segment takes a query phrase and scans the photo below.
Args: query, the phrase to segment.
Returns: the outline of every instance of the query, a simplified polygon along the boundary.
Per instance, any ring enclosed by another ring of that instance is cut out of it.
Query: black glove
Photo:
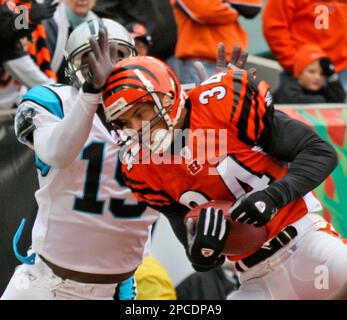
[[[257,227],[263,226],[269,222],[275,215],[277,213],[278,209],[274,201],[269,192],[265,189],[266,190],[259,191],[249,194],[247,194],[239,199],[230,210],[231,218],[235,221],[242,223],[252,224]]]
[[[88,55],[89,74],[83,86],[83,91],[86,92],[96,93],[101,91],[108,77],[111,73],[114,65],[114,62],[111,57],[110,47],[109,45],[107,29],[104,27],[102,27],[99,32],[99,37],[98,41],[94,38],[90,38],[90,43],[92,51]]]
[[[48,19],[52,17],[59,3],[58,1],[52,0],[47,0],[42,3],[38,3],[35,1],[32,2],[32,6],[29,12],[29,17],[32,22],[37,23],[41,21],[41,20]]]
[[[195,229],[194,231],[194,221],[189,218],[186,224],[187,229],[188,249],[188,257],[194,269],[198,271],[207,271],[217,267],[223,263],[225,259],[221,254],[224,248],[225,244],[230,228],[230,222],[226,220],[222,210],[211,207],[202,209]]]
[[[334,65],[331,60],[327,57],[325,57],[320,59],[320,64],[324,75],[328,78],[329,78],[336,73]]]

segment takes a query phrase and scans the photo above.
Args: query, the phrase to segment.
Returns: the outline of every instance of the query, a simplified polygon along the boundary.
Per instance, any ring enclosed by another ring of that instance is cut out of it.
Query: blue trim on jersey
[[[17,230],[14,236],[12,246],[13,246],[13,250],[17,259],[23,264],[33,265],[35,262],[35,257],[36,257],[35,253],[30,254],[30,255],[25,257],[21,255],[18,251],[18,244],[22,234],[24,227],[26,223],[26,219],[24,218],[23,218],[18,229]]]
[[[35,164],[38,170],[39,169],[41,171],[41,175],[44,176],[46,176],[48,173],[51,167],[46,164],[40,160],[38,156],[37,155],[36,153],[35,156]]]
[[[31,88],[23,97],[22,102],[28,100],[38,104],[53,114],[61,119],[65,116],[64,115],[62,103],[60,97],[52,90],[47,87],[43,86],[38,86]]]
[[[119,284],[119,300],[134,300],[136,296],[136,289],[135,280],[134,276],[131,276],[131,277]]]

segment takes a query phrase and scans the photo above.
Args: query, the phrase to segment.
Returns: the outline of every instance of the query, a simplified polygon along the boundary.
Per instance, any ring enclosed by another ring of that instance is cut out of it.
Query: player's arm
[[[41,161],[50,166],[58,168],[64,168],[70,164],[79,154],[89,135],[93,120],[98,104],[101,100],[101,95],[100,91],[107,77],[110,73],[112,69],[112,65],[108,45],[107,32],[102,30],[99,36],[99,45],[94,39],[90,39],[93,52],[89,55],[89,62],[91,74],[90,78],[86,81],[79,93],[74,105],[68,113],[64,115],[62,103],[59,97],[48,87],[36,87],[30,90],[23,98],[22,102],[17,111],[15,124],[16,132],[19,141],[27,144],[32,145]],[[51,117],[46,113],[51,113]]]
[[[19,141],[32,147],[35,151],[40,160],[46,164],[55,168],[64,168],[70,164],[78,155],[82,149],[84,144],[88,137],[91,128],[94,115],[100,100],[100,95],[86,93],[81,90],[75,104],[65,116],[64,114],[60,99],[49,87],[45,87],[39,86],[28,91],[18,109],[16,114],[15,123],[16,134]]]
[[[269,120],[269,124],[262,134],[259,144],[268,153],[276,159],[282,160],[290,163],[287,175],[272,184],[268,189],[278,206],[282,207],[291,202],[303,196],[314,189],[324,181],[334,169],[338,162],[337,154],[333,147],[308,126],[300,121],[293,119],[284,113],[276,110],[273,115]]]
[[[264,82],[260,84],[249,77],[247,91],[257,98],[257,103],[248,104],[247,100],[242,107],[240,119],[237,125],[239,139],[253,146],[257,145],[262,147],[264,151],[276,159],[290,163],[287,174],[282,178],[274,182],[264,190],[247,195],[236,204],[231,210],[231,215],[233,219],[243,223],[248,223],[262,226],[273,218],[278,209],[303,196],[314,189],[326,179],[336,166],[338,161],[336,152],[330,144],[323,139],[308,126],[300,121],[293,119],[284,113],[274,109],[271,96]],[[257,114],[251,126],[247,114]]]

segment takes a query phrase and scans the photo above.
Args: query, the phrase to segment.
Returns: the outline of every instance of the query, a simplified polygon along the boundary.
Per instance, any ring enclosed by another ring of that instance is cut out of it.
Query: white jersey
[[[39,175],[39,189],[35,194],[39,209],[32,233],[32,244],[33,250],[55,264],[65,268],[81,272],[100,274],[116,274],[129,272],[137,267],[141,262],[150,244],[151,227],[160,214],[138,203],[128,188],[122,186],[118,156],[118,148],[110,133],[96,114],[95,114],[91,131],[83,149],[78,157],[64,170],[46,166],[36,155],[36,164]],[[35,123],[43,126],[49,123],[60,121],[70,110],[78,96],[78,92],[74,87],[58,85],[34,87],[26,94],[17,112],[24,106],[32,105],[36,110]]]

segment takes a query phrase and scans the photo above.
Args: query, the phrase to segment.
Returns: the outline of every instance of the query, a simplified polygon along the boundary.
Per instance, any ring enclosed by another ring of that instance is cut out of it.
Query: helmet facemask
[[[120,60],[128,57],[132,57],[137,55],[134,41],[126,29],[121,24],[109,19],[101,18],[103,19],[95,19],[84,22],[74,29],[70,35],[66,44],[64,53],[67,61],[67,67],[65,71],[66,76],[71,79],[71,84],[78,88],[82,86],[86,79],[87,71],[81,71],[85,68],[90,68],[87,64],[88,60],[82,57],[86,57],[91,50],[89,38],[95,38],[98,42],[99,32],[101,28],[106,28],[108,32],[108,39],[110,46],[115,43],[117,47],[118,58],[113,60]]]
[[[65,74],[70,80],[71,85],[77,88],[81,88],[86,79],[86,76],[89,72],[88,55],[91,50],[89,39],[85,45],[78,48],[73,52],[69,55],[65,54],[67,62],[67,67],[65,70]],[[109,39],[110,45],[117,45],[117,55],[114,60],[115,63],[122,60],[127,57],[136,56],[137,53],[135,48],[123,41],[115,39]],[[86,69],[86,71],[82,70]]]
[[[172,93],[165,93],[155,90],[150,80],[147,79],[139,69],[135,69],[134,72],[138,78],[139,78],[146,90],[141,89],[144,94],[127,104],[123,98],[117,100],[107,108],[105,109],[106,117],[113,125],[115,129],[118,133],[118,137],[120,146],[139,144],[143,144],[154,153],[164,153],[170,146],[174,138],[174,129],[181,114],[183,103],[179,106],[179,108],[175,118],[171,119],[170,115],[174,102],[174,98]],[[149,122],[136,133],[132,130],[132,134],[128,134],[128,130],[122,128],[117,119],[122,114],[140,102],[151,102],[154,108],[155,116],[149,120]],[[155,132],[151,134],[152,129],[163,120],[167,128],[154,129]],[[145,143],[148,141],[143,137],[151,139],[149,144]],[[120,129],[121,133],[118,132]]]

